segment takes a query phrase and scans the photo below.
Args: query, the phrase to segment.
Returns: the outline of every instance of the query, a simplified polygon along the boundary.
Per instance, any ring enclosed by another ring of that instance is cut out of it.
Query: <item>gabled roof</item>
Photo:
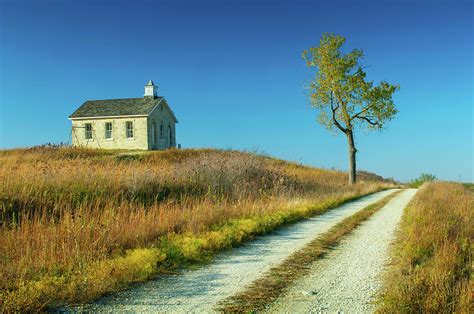
[[[163,98],[163,100],[162,104],[168,111],[174,120],[176,124],[177,123],[179,122],[176,117],[173,111],[167,103],[166,99]]]
[[[143,115],[145,116],[150,114],[157,105],[162,101],[163,97],[145,97],[141,98],[117,99],[85,101],[74,113],[69,116],[69,118],[83,118],[106,117],[122,116]]]

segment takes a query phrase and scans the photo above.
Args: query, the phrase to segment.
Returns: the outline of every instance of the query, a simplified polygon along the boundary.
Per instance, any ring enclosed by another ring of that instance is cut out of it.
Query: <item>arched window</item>
[[[160,128],[160,139],[163,140],[163,124],[161,121]]]

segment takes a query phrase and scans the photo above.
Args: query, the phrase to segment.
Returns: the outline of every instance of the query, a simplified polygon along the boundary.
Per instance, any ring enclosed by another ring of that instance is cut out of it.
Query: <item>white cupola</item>
[[[158,87],[154,85],[153,81],[152,80],[148,80],[150,81],[145,85],[145,90],[144,97],[157,97],[157,89]]]

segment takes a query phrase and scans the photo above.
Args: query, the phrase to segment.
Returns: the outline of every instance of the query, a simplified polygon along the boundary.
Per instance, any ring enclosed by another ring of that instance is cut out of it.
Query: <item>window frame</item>
[[[133,140],[134,138],[134,125],[133,121],[126,121],[125,124],[125,136],[127,140]],[[131,128],[129,128],[129,125],[131,125]],[[129,136],[130,135],[132,136]]]
[[[173,130],[170,122],[168,125],[169,135],[168,133],[169,139],[169,147],[173,147]]]
[[[114,139],[113,134],[113,122],[105,122],[104,126],[105,132],[105,134],[104,135],[106,140],[112,140]],[[110,125],[110,129],[109,131],[107,127],[107,126]],[[110,131],[110,137],[108,137],[108,132]]]
[[[155,147],[157,144],[157,140],[156,127],[156,123],[153,119],[152,123],[151,130],[152,135],[151,133],[152,146]]]
[[[84,123],[84,127],[85,131],[84,136],[85,136],[85,140],[89,141],[93,140],[93,132],[92,123]]]

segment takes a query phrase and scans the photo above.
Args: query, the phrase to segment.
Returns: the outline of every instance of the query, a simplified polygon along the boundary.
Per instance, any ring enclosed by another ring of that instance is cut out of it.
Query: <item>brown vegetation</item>
[[[426,183],[416,195],[405,211],[393,252],[393,264],[386,278],[383,293],[381,297],[380,312],[413,313],[473,313],[473,286],[472,273],[474,229],[474,195],[472,191],[460,184],[441,183]]]
[[[0,306],[5,310],[30,310],[64,301],[71,302],[89,300],[103,293],[122,288],[130,282],[144,280],[161,270],[165,270],[191,262],[204,260],[214,251],[235,245],[256,234],[266,232],[280,225],[324,211],[345,201],[386,187],[388,183],[366,177],[367,181],[355,186],[346,186],[345,173],[306,167],[252,154],[232,151],[198,150],[176,150],[135,154],[109,151],[41,147],[33,149],[1,151],[0,158]]]

